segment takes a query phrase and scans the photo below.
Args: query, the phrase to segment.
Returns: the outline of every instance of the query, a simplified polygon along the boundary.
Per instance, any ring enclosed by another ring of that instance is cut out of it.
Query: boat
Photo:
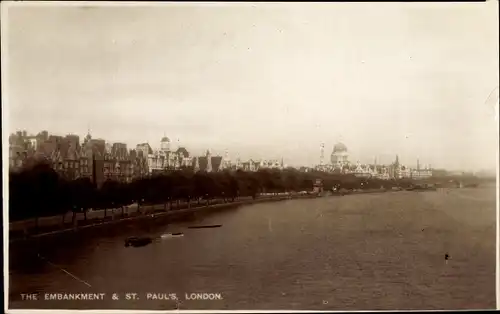
[[[479,185],[474,183],[472,184],[465,184],[464,187],[469,188],[477,188],[478,186]]]
[[[177,237],[181,237],[185,235],[182,233],[169,233],[161,235],[162,240],[163,239]]]
[[[125,245],[126,247],[130,246],[137,247],[145,246],[151,243],[152,243],[152,238],[148,237],[130,237],[125,240]]]
[[[187,228],[192,229],[208,228],[217,228],[223,226],[220,224],[218,225],[213,225],[197,226],[190,226]]]

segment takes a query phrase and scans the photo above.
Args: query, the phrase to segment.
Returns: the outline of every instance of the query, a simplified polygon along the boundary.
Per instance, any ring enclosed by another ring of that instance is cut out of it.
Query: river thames
[[[473,189],[441,189],[437,191],[415,192],[407,191],[295,200],[249,205],[216,213],[198,214],[190,219],[166,225],[129,223],[91,234],[66,235],[50,242],[41,242],[27,248],[15,243],[10,249],[9,290],[9,308],[72,309],[136,309],[163,310],[182,309],[261,310],[265,309],[294,310],[495,309],[496,224],[495,185]],[[140,248],[124,247],[124,238],[131,236],[158,236],[168,232],[184,232],[184,237],[162,239]],[[219,229],[187,229],[194,224],[223,224]],[[21,294],[30,295],[32,300],[23,300]]]

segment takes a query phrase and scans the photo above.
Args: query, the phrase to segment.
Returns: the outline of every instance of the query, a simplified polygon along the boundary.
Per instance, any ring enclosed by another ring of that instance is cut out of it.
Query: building
[[[432,168],[431,170],[430,166],[431,165],[427,166],[422,169],[413,169],[410,177],[413,179],[424,179],[432,177],[433,175]]]
[[[255,161],[251,159],[245,162],[241,162],[239,159],[236,167],[238,169],[240,169],[244,171],[251,171],[249,172],[257,171],[259,170],[260,162],[261,161]]]
[[[9,166],[11,171],[17,171],[26,166],[30,166],[28,165],[35,162],[37,157],[36,155],[38,151],[43,149],[43,144],[49,139],[47,131],[43,131],[36,135],[28,135],[26,131],[18,131],[9,136]]]
[[[29,159],[26,151],[16,151],[16,152],[12,154],[9,158],[9,165],[10,171],[18,171],[20,170],[27,165],[28,159]]]
[[[348,157],[349,157],[348,151],[346,146],[342,143],[337,143],[334,147],[331,156],[331,162],[332,168],[329,169],[334,171],[335,172],[345,173],[347,168],[350,165]]]
[[[131,159],[119,158],[110,154],[106,154],[103,159],[98,161],[98,164],[96,169],[96,174],[101,171],[97,171],[97,169],[101,170],[101,162],[102,164],[102,182],[97,182],[99,187],[104,181],[108,180],[112,180],[122,182],[131,182],[134,177],[134,164]]]
[[[224,170],[224,164],[222,156],[212,156],[211,152],[207,149],[205,156],[194,157],[191,161],[192,163],[192,168],[195,173],[199,171],[204,172],[216,172]]]
[[[111,148],[111,152],[110,150],[111,155],[121,159],[125,159],[128,157],[128,153],[127,146],[125,143],[114,143]]]
[[[363,165],[358,161],[352,172],[356,177],[368,178],[375,177],[376,175],[376,167],[375,167],[368,165]]]
[[[417,167],[413,169],[400,163],[397,155],[394,163],[389,166],[389,172],[390,178],[399,179],[407,178],[419,180],[417,179],[425,179],[431,177],[433,173],[430,165],[426,165],[422,169],[418,160],[417,161]]]
[[[323,181],[320,179],[316,179],[313,185],[313,193],[319,193],[317,194],[323,193]]]
[[[130,160],[132,164],[133,178],[141,178],[145,177],[149,175],[149,172],[147,156],[148,155],[144,156],[143,151],[131,150],[129,152],[129,160]]]
[[[26,131],[20,131],[9,136],[9,163],[11,171],[17,171],[41,161],[47,161],[57,173],[68,180],[72,180],[87,176],[99,186],[107,179],[129,182],[135,177],[143,177],[149,174],[147,155],[140,151],[133,150],[128,154],[126,144],[116,143],[111,146],[101,139],[93,139],[88,133],[81,145],[79,141],[79,136],[70,134],[64,137],[56,135],[49,135],[47,131],[43,131],[34,136],[28,135]],[[180,150],[183,155],[188,155],[187,151]]]
[[[221,172],[223,170],[231,170],[232,168],[231,159],[230,161],[229,155],[227,150],[226,149],[224,157],[221,162],[220,168]]]
[[[192,168],[193,164],[193,161],[185,147],[177,147],[176,149],[172,147],[170,139],[164,135],[160,142],[160,149],[153,150],[148,144],[144,144],[138,145],[137,149],[147,153],[147,160],[150,173],[168,170],[177,170],[185,168]]]
[[[147,156],[154,153],[149,143],[143,143],[141,144],[136,145],[136,150],[138,154],[147,159]]]
[[[258,165],[258,169],[276,169],[280,170],[284,169],[284,165],[283,160],[282,158],[281,161],[277,160],[261,160]]]
[[[62,141],[68,143],[68,146],[71,146],[78,150],[80,149],[80,139],[78,135],[70,134],[68,134]]]

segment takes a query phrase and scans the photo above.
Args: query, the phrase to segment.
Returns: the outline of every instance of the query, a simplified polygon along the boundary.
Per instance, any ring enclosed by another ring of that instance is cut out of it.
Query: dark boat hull
[[[140,247],[145,246],[153,242],[151,238],[130,238],[125,241],[125,245],[126,247],[130,246],[135,247]]]
[[[210,228],[217,228],[223,226],[221,225],[209,225],[207,226],[191,226],[187,228],[191,229],[195,229]]]

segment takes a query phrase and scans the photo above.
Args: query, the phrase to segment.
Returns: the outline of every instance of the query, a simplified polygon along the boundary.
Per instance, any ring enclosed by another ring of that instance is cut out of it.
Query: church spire
[[[207,156],[206,154],[207,162],[207,166],[206,170],[207,172],[211,172],[212,170],[212,159],[211,154],[209,150],[207,150]]]
[[[195,159],[194,172],[198,172],[200,170],[199,161],[199,157],[195,157]]]

